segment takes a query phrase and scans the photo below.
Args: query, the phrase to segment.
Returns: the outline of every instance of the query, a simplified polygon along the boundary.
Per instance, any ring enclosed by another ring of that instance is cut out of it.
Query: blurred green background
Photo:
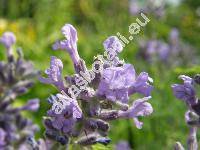
[[[38,70],[44,71],[49,65],[50,56],[54,55],[62,59],[64,66],[64,74],[73,74],[72,62],[66,52],[60,51],[52,51],[51,47],[54,41],[62,37],[60,29],[65,23],[69,23],[75,26],[78,32],[78,49],[81,56],[90,68],[94,57],[98,54],[103,54],[103,48],[102,43],[109,35],[114,35],[118,32],[124,35],[129,35],[128,31],[128,27],[138,16],[131,15],[129,11],[129,0],[35,0],[0,0],[0,36],[5,30],[13,31],[17,37],[17,45],[23,48],[24,54],[26,59],[30,59]],[[143,28],[141,33],[137,35],[133,41],[129,43],[120,55],[127,62],[132,63],[138,72],[147,71],[154,80],[154,89],[151,102],[154,108],[154,112],[151,116],[142,118],[144,125],[142,130],[138,130],[134,125],[132,120],[116,121],[112,124],[110,135],[113,145],[119,141],[124,140],[128,141],[133,149],[144,150],[164,150],[172,149],[175,142],[180,141],[185,145],[188,132],[184,119],[184,114],[186,110],[185,104],[177,100],[173,95],[170,85],[179,82],[177,76],[181,74],[193,75],[200,72],[200,66],[196,65],[180,65],[175,67],[171,67],[158,63],[150,63],[136,56],[139,50],[139,38],[151,39],[153,35],[165,41],[167,40],[170,30],[174,27],[179,29],[181,38],[184,43],[188,43],[195,48],[198,59],[200,59],[200,17],[197,12],[200,11],[200,1],[196,0],[187,0],[177,3],[168,3],[166,8],[164,17],[158,19],[153,15],[147,14],[151,21],[148,25]],[[25,101],[30,98],[37,97],[41,99],[41,106],[39,112],[32,114],[26,114],[41,126],[41,131],[37,136],[42,135],[44,129],[42,125],[42,116],[44,116],[49,106],[46,100],[47,97],[57,92],[55,88],[49,85],[40,84],[38,80],[35,86],[29,93],[24,96],[20,97],[21,101]],[[5,51],[0,51],[0,59],[3,59]]]

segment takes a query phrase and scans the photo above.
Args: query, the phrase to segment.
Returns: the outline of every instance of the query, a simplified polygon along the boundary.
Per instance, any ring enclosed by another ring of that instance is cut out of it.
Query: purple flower
[[[125,103],[129,102],[128,101],[128,90],[130,87],[132,82],[134,82],[135,78],[135,72],[134,68],[130,65],[126,65],[122,68],[123,67],[113,67],[107,68],[103,71],[102,78],[99,85],[97,93],[101,96],[105,96],[107,99],[115,101],[115,100],[119,100]]]
[[[143,124],[143,123],[138,120],[138,117],[141,116],[146,116],[150,115],[153,111],[153,109],[150,103],[146,102],[152,97],[144,97],[146,98],[139,99],[133,102],[132,106],[126,111],[121,111],[119,112],[119,116],[125,118],[133,118],[134,121],[137,128],[141,129]]]
[[[75,28],[70,24],[66,24],[62,27],[61,32],[62,32],[66,39],[61,41],[57,41],[53,46],[54,51],[55,50],[59,49],[63,49],[67,50],[67,51],[71,57],[74,64],[78,64],[78,63],[80,59],[77,49],[77,40],[78,42],[77,32]]]
[[[63,66],[62,61],[54,56],[51,57],[50,67],[48,70],[47,68],[45,72],[48,76],[48,78],[46,78],[40,77],[39,80],[43,83],[49,84],[53,84],[61,89],[62,89],[64,85],[63,86],[62,76],[62,72]]]
[[[192,83],[192,78],[189,77],[184,75],[182,75],[178,77],[184,81],[184,83],[182,84],[176,84],[172,85],[172,87],[174,94],[176,97],[177,98],[182,100],[186,102],[187,104],[192,105],[196,104],[197,102],[195,94],[196,93],[194,87]]]
[[[102,77],[97,91],[98,95],[103,96],[104,96],[108,99],[113,101],[118,100],[124,103],[127,103],[130,95],[137,92],[142,94],[146,96],[149,96],[152,89],[152,86],[148,84],[149,79],[148,74],[143,72],[137,77],[133,66],[129,64],[126,64],[122,67],[112,67],[104,69]]]
[[[61,94],[57,94],[56,97],[54,96],[52,101],[53,105],[51,110],[48,111],[48,117],[49,115],[52,119],[52,123],[53,127],[57,129],[63,131],[61,132],[67,133],[71,132],[74,127],[76,120],[82,117],[82,111],[79,106],[77,101],[68,97],[67,95]],[[56,102],[61,102],[61,112],[60,113],[56,113],[56,111],[54,110],[56,107],[60,107]],[[58,106],[53,106],[56,105]]]
[[[148,83],[151,82],[152,84],[153,80],[153,79],[149,77],[148,73],[144,72],[140,73],[138,77],[136,79],[134,83],[129,89],[129,95],[136,93],[139,93],[145,96],[150,96],[151,94],[152,89],[153,91],[153,86],[152,86]]]
[[[69,133],[72,132],[73,129],[76,121],[77,120],[73,118],[72,115],[72,111],[71,107],[65,107],[67,108],[63,110],[61,114],[56,114],[54,111],[50,110],[48,112],[48,117],[49,115],[52,119],[52,126],[57,129],[65,133]]]
[[[123,49],[123,47],[119,39],[115,36],[111,36],[109,37],[103,42],[104,48],[106,51],[112,51],[114,53],[120,53]]]
[[[62,101],[64,106],[66,107],[70,107],[71,110],[72,108],[72,112],[73,118],[81,118],[82,116],[82,111],[78,104],[77,100],[71,98],[66,95],[60,94],[55,95],[58,97],[59,101]]]
[[[0,43],[2,43],[8,50],[14,43],[15,45],[16,39],[15,35],[11,32],[5,32],[1,38],[0,36]]]

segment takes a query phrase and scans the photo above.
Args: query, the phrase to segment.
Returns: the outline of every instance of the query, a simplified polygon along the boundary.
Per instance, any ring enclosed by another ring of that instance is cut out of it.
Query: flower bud
[[[47,127],[49,129],[55,129],[52,124],[52,121],[49,119],[45,119],[44,122],[45,127]]]
[[[83,146],[85,146],[94,144],[98,143],[96,142],[97,136],[93,134],[91,135],[85,136],[81,138],[77,141],[77,143]]]
[[[108,123],[104,121],[99,119],[100,120],[96,120],[98,121],[96,122],[99,130],[101,130],[105,132],[107,132],[108,131],[110,127]]]
[[[64,136],[58,136],[57,135],[56,140],[63,145],[66,145],[68,142],[68,138]]]
[[[95,131],[97,129],[97,125],[95,120],[91,119],[90,119],[86,121],[85,124],[85,128],[88,130]]]
[[[195,112],[197,114],[200,116],[200,101],[198,99],[197,104],[195,104],[191,106],[192,108]]]
[[[111,110],[113,111],[108,111],[100,112],[102,113],[98,116],[103,120],[114,120],[118,118],[118,111],[117,110]]]
[[[198,75],[195,75],[193,79],[195,83],[200,85],[200,74],[196,74]]]
[[[112,140],[106,137],[101,137],[96,140],[98,144],[99,143],[104,145],[108,145],[111,141]]]

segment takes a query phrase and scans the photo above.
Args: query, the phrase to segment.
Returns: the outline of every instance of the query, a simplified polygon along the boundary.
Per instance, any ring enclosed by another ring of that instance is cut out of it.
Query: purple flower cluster
[[[153,0],[146,0],[148,1],[144,3],[143,1],[137,0],[130,0],[129,9],[131,14],[133,15],[137,15],[141,13],[141,12],[144,13],[149,14],[153,14],[154,16],[159,18],[165,15],[165,5],[166,5],[164,1],[158,1],[160,2]]]
[[[13,107],[13,104],[18,96],[25,94],[33,85],[33,77],[39,74],[34,69],[30,61],[24,61],[22,51],[19,49],[17,50],[18,56],[16,59],[13,55],[13,50],[12,48],[16,41],[16,38],[14,34],[10,32],[5,32],[1,38],[0,36],[0,43],[4,45],[7,51],[7,61],[0,61],[0,150],[9,149],[20,149],[26,142],[26,138],[33,135],[38,130],[38,126],[34,124],[31,120],[23,117],[21,113],[23,111],[37,111],[39,107],[39,99],[32,99],[27,102],[24,106],[18,107]]]
[[[152,79],[150,79],[147,73],[144,72],[140,73],[137,77],[134,67],[130,64],[126,64],[120,67],[113,67],[105,68],[102,75],[102,79],[99,84],[99,86],[97,90],[98,95],[106,98],[112,101],[116,101],[117,100],[123,103],[128,103],[129,97],[131,95],[135,93],[139,93],[144,95],[145,96],[150,96],[150,94],[152,90],[153,87],[149,84],[148,80],[152,81]]]
[[[62,72],[63,66],[62,61],[54,56],[51,57],[50,67],[45,72],[48,78],[40,77],[41,82],[54,85],[58,90],[58,94],[49,96],[48,102],[52,104],[52,108],[47,112],[47,116],[44,120],[46,131],[45,133],[46,137],[52,141],[56,141],[67,146],[68,142],[72,144],[84,146],[92,145],[98,143],[106,145],[111,141],[107,136],[110,128],[109,121],[119,119],[133,119],[137,128],[141,129],[143,123],[138,120],[138,117],[150,115],[153,111],[151,104],[147,101],[151,98],[151,92],[153,88],[150,82],[154,82],[145,71],[137,75],[134,67],[130,64],[123,64],[116,55],[121,52],[123,48],[117,37],[113,36],[109,37],[103,44],[105,49],[105,54],[112,54],[113,60],[115,63],[112,62],[110,56],[106,59],[99,55],[94,58],[95,64],[93,67],[94,70],[99,70],[99,72],[87,69],[84,60],[80,58],[77,48],[77,33],[74,27],[70,24],[66,24],[61,31],[65,37],[63,41],[58,41],[53,45],[53,49],[63,49],[68,52],[73,62],[76,73],[74,75],[62,77]],[[143,98],[134,101],[129,97],[136,93],[142,94]],[[81,86],[77,95],[77,86],[74,85],[78,85]]]
[[[170,65],[179,64],[184,64],[188,62],[191,62],[191,58],[194,58],[193,49],[191,46],[182,42],[179,37],[179,31],[175,28],[173,28],[169,34],[168,41],[169,42],[165,42],[161,40],[153,39],[148,41],[144,40],[141,42],[140,43],[140,52],[139,52],[142,57],[151,62],[154,62],[161,61],[165,63],[174,63]],[[197,60],[193,59],[194,60],[193,62]]]
[[[183,80],[183,84],[176,84],[172,85],[172,87],[175,97],[185,102],[188,108],[188,110],[185,114],[185,120],[190,129],[190,132],[188,137],[188,141],[187,146],[188,144],[188,149],[195,150],[199,149],[198,148],[198,145],[196,136],[197,132],[197,128],[199,127],[200,123],[200,104],[199,99],[197,96],[197,87],[200,86],[200,75],[197,75],[193,78],[183,75],[179,76],[179,78]],[[181,150],[182,146],[180,143],[176,143],[176,148],[177,150]]]

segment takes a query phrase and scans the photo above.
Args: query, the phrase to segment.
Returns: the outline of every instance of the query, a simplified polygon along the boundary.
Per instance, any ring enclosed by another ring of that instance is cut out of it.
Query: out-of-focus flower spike
[[[39,99],[33,99],[31,100],[24,106],[16,108],[11,104],[15,101],[18,96],[23,94],[27,92],[31,88],[33,84],[33,80],[36,76],[38,72],[34,69],[32,64],[30,62],[23,59],[23,53],[19,49],[17,50],[18,56],[17,58],[14,57],[13,52],[13,45],[16,41],[15,35],[11,32],[5,32],[1,38],[0,36],[0,43],[4,45],[7,50],[7,54],[8,62],[1,61],[0,64],[0,106],[1,112],[0,119],[1,117],[0,130],[0,149],[24,149],[30,149],[25,146],[26,141],[26,137],[33,134],[38,131],[38,126],[32,123],[32,121],[22,116],[21,113],[23,110],[27,110],[36,111],[39,107]]]

